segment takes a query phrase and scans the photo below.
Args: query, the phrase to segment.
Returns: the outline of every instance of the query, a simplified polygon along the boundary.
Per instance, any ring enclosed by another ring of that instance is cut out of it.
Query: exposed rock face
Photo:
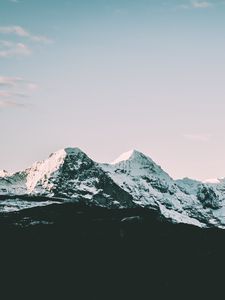
[[[200,185],[198,190],[197,195],[198,200],[202,203],[204,207],[213,209],[217,209],[221,207],[221,205],[220,201],[219,196],[216,192],[213,187],[208,186],[204,185]]]

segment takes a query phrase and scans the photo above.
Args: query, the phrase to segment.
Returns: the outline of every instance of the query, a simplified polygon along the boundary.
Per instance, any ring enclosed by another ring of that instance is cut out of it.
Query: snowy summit
[[[119,163],[123,161],[129,160],[135,153],[136,151],[136,153],[139,151],[132,149],[134,150],[130,150],[124,153],[123,153],[116,159],[112,162],[110,163],[113,165]]]

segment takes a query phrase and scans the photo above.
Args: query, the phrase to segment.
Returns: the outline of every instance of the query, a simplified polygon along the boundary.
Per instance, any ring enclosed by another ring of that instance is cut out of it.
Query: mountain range
[[[60,202],[83,202],[110,209],[114,209],[142,207],[157,211],[163,217],[173,223],[185,223],[205,228],[210,227],[216,227],[225,229],[225,180],[221,179],[211,183],[205,183],[187,178],[179,180],[174,180],[158,165],[149,157],[138,151],[132,150],[123,154],[113,162],[109,164],[103,163],[98,163],[94,161],[78,148],[66,148],[53,153],[45,160],[34,163],[31,167],[19,172],[11,174],[6,171],[0,171],[0,196],[4,198],[0,202],[0,212],[8,212],[21,210],[35,206],[42,206]],[[46,197],[49,201],[35,201],[36,196]],[[27,196],[26,200],[21,201],[21,196]]]

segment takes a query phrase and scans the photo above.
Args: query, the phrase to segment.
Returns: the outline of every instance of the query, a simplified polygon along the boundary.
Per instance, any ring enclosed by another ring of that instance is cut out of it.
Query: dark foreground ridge
[[[20,295],[43,299],[113,299],[171,299],[176,297],[182,299],[202,299],[210,296],[214,299],[223,292],[225,265],[225,231],[217,229],[205,229],[183,224],[171,224],[161,217],[157,211],[139,208],[121,209],[108,209],[77,203],[63,203],[19,211],[0,215],[1,245],[0,249],[1,259],[1,292],[5,288],[9,297],[16,292],[17,298],[13,295],[11,299],[20,299]]]

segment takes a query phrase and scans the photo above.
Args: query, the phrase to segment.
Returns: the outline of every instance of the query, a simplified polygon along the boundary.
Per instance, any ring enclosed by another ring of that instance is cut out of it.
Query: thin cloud
[[[45,36],[41,36],[41,35],[39,36],[30,36],[30,39],[35,42],[49,44],[53,42],[52,40]]]
[[[21,37],[29,37],[30,35],[25,29],[20,26],[0,26],[0,33],[3,34],[14,34]]]
[[[20,26],[15,25],[13,26],[0,26],[0,34],[10,35],[8,34],[10,34],[25,38],[27,38],[33,41],[33,42],[44,43],[52,43],[52,40],[45,36],[39,35],[34,35],[24,28]]]
[[[212,6],[212,3],[211,2],[203,1],[192,1],[192,7],[198,9],[204,9],[208,8]]]
[[[211,138],[211,135],[209,134],[184,134],[183,136],[184,138],[192,141],[203,142],[209,142]]]
[[[25,98],[29,96],[28,94],[22,92],[18,92],[2,91],[0,89],[0,98],[9,98],[16,97]]]
[[[213,7],[213,3],[212,2],[204,1],[190,1],[187,3],[183,3],[176,6],[176,9],[207,9],[211,7]]]
[[[3,87],[7,87],[13,89],[13,88],[17,88],[22,87],[27,89],[33,91],[38,89],[38,85],[36,83],[29,80],[27,80],[21,77],[14,77],[0,76],[0,88]]]
[[[0,76],[0,88],[1,86],[6,87],[14,87],[18,84],[25,81],[24,80],[24,79],[20,77],[10,77]]]
[[[26,104],[17,102],[16,101],[8,100],[0,100],[0,108],[17,108],[15,107],[21,108],[26,106]]]
[[[0,56],[1,58],[17,56],[27,56],[31,54],[31,50],[30,49],[26,44],[22,43],[16,43],[8,41],[0,41]]]
[[[25,103],[21,103],[20,99],[24,99],[32,96],[33,93],[38,89],[38,85],[35,83],[24,79],[20,77],[10,77],[0,76],[0,107],[1,109],[5,108],[24,107],[29,105]]]

